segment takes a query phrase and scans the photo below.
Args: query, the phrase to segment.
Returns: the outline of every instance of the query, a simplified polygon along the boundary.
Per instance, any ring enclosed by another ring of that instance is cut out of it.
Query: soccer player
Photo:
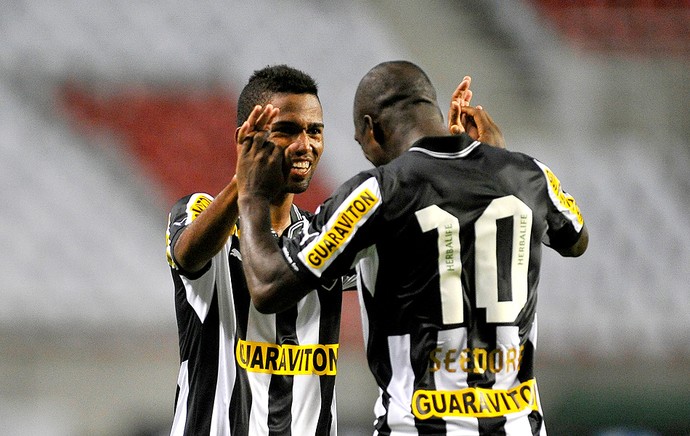
[[[564,256],[581,256],[588,246],[588,233],[576,201],[564,190],[555,174],[543,163],[527,155],[486,145],[496,127],[484,109],[465,106],[459,111],[476,122],[475,138],[463,133],[448,136],[432,85],[422,69],[404,60],[379,64],[365,75],[357,89],[354,105],[355,138],[376,168],[360,173],[341,186],[293,237],[282,237],[282,250],[270,233],[269,205],[283,179],[274,169],[282,166],[283,157],[267,136],[273,118],[283,108],[265,107],[252,113],[237,135],[241,149],[237,169],[240,213],[243,217],[244,267],[252,298],[258,309],[268,313],[304,297],[315,284],[338,277],[356,263],[369,366],[381,391],[375,407],[375,434],[465,435],[546,434],[534,372],[537,325],[536,310],[542,243]]]
[[[214,198],[207,194],[198,193],[184,197],[175,204],[169,216],[166,238],[167,254],[175,287],[175,303],[180,345],[180,365],[172,435],[335,435],[336,421],[334,392],[341,308],[341,288],[355,286],[340,277],[312,286],[315,290],[290,307],[275,314],[261,314],[251,303],[242,269],[241,226],[238,220],[237,186],[235,178]],[[294,194],[304,192],[309,185],[324,148],[322,108],[315,81],[304,72],[279,64],[254,72],[239,96],[237,117],[238,127],[245,121],[255,105],[271,104],[283,108],[274,119],[270,139],[281,150],[284,166],[275,170],[283,177],[281,187],[269,206],[271,237],[298,234],[310,214],[293,204]]]

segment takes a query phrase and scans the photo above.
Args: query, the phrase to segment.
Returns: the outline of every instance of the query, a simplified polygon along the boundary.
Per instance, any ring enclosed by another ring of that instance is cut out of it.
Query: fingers
[[[448,124],[449,132],[454,135],[457,135],[464,132],[465,130],[461,122],[461,106],[459,102],[455,101],[451,101],[451,104],[448,115]]]
[[[473,107],[471,106],[464,106],[460,108],[462,114],[473,119],[477,129],[476,137],[470,134],[474,139],[502,148],[506,147],[504,138],[499,128],[488,113],[480,106]]]
[[[462,106],[469,105],[473,94],[470,89],[471,81],[471,76],[465,76],[456,89],[452,95],[452,101],[456,101],[460,102]]]
[[[448,113],[448,128],[450,133],[455,135],[465,132],[465,129],[460,108],[469,105],[473,95],[472,91],[469,88],[471,84],[471,76],[465,76],[451,96],[451,101]]]
[[[259,132],[268,130],[274,118],[279,113],[279,109],[268,103],[266,106],[256,105],[251,112],[247,119],[242,125],[238,131],[237,139],[238,145],[245,143],[247,140],[251,140],[253,136]]]

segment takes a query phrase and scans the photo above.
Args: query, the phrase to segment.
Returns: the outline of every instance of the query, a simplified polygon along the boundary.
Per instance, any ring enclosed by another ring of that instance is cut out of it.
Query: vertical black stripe
[[[320,310],[319,344],[332,344],[339,343],[340,319],[342,304],[342,299],[341,278],[338,282],[330,291],[326,289],[320,289],[316,292],[319,298]],[[334,424],[334,417],[331,411],[335,387],[335,382],[336,376],[324,375],[319,378],[320,384],[321,406],[315,435],[326,436],[330,434],[330,430]]]
[[[498,301],[512,301],[512,286],[511,273],[513,245],[513,216],[496,220],[497,231],[496,236],[496,246],[498,282]]]
[[[426,333],[423,337],[417,332],[411,333],[410,346],[410,362],[425,362],[428,364],[422,368],[413,366],[419,372],[415,372],[415,378],[413,388],[418,387],[423,389],[436,390],[437,388],[435,383],[434,372],[429,371],[428,366],[430,351],[438,346],[438,330],[435,331]],[[446,434],[446,422],[440,418],[430,418],[422,420],[414,416],[415,426],[420,435],[442,435]],[[440,320],[442,316],[439,310],[438,316]],[[439,301],[436,306],[440,308],[440,296]]]
[[[239,339],[247,340],[247,335],[249,308],[251,303],[241,262],[237,255],[232,250],[239,250],[239,239],[233,235],[230,251],[228,257],[232,287],[234,307],[236,322],[236,335],[231,352],[235,352]],[[253,398],[247,373],[235,360],[236,379],[232,389],[229,408],[229,415],[231,432],[232,436],[248,436],[249,420]]]
[[[505,428],[506,418],[504,417],[496,417],[494,418],[479,418],[478,421],[479,425],[478,428],[480,436],[505,436],[506,434]]]
[[[530,422],[531,431],[533,436],[538,436],[540,433],[543,426],[543,417],[540,412],[536,411],[532,411],[528,416],[529,424]]]
[[[287,436],[291,435],[291,425],[292,421],[291,410],[293,399],[292,389],[293,389],[293,376],[281,375],[272,374],[269,387],[268,404],[268,423],[269,435],[274,436]],[[276,334],[275,343],[282,345],[288,344],[295,345],[299,345],[297,338],[296,329],[297,307],[294,306],[284,311],[276,314]]]

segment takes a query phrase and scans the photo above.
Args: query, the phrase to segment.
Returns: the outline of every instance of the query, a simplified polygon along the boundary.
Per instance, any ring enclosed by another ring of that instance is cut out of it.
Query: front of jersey
[[[208,194],[194,194],[181,199],[171,210],[166,238],[168,259],[175,287],[175,303],[180,345],[180,366],[174,418],[171,435],[226,435],[230,436],[281,435],[336,435],[336,417],[334,393],[341,304],[340,280],[334,280],[331,287],[322,287],[304,297],[296,306],[278,314],[261,314],[251,303],[243,272],[237,227],[220,252],[198,273],[188,274],[178,267],[171,249],[181,233],[213,200]],[[298,231],[304,223],[305,212],[293,205],[291,213],[292,224],[283,234],[288,235]]]
[[[577,240],[584,223],[574,199],[561,189],[559,181],[547,167],[529,156],[496,148],[474,141],[465,134],[455,137],[423,138],[402,156],[388,164],[355,176],[332,196],[295,238],[283,240],[287,260],[305,281],[335,277],[354,263],[357,267],[368,361],[381,393],[376,404],[376,435],[433,435],[546,434],[533,369],[537,330],[536,307],[542,243],[555,248],[572,246]]]

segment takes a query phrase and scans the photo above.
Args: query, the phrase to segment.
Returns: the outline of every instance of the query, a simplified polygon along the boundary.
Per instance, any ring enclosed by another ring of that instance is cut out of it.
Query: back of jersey
[[[528,156],[480,144],[465,135],[421,138],[409,151],[388,164],[359,174],[338,189],[320,208],[307,229],[284,245],[288,261],[306,281],[340,276],[356,262],[368,361],[381,392],[376,408],[376,434],[536,434],[545,433],[533,371],[533,358],[536,345],[536,306],[542,242],[555,248],[569,247],[576,242],[583,225],[577,206],[547,167]]]
[[[378,425],[381,434],[413,420],[420,434],[444,434],[454,428],[469,430],[469,434],[487,434],[519,427],[518,434],[538,434],[543,427],[533,369],[533,358],[536,345],[536,306],[542,242],[569,245],[576,239],[579,214],[559,201],[558,190],[549,182],[548,169],[529,157],[484,145],[464,137],[423,138],[405,155],[378,170],[377,178],[383,203],[367,229],[377,235],[360,266],[362,295],[369,338],[367,352],[378,382],[391,396],[380,400],[381,416]]]

